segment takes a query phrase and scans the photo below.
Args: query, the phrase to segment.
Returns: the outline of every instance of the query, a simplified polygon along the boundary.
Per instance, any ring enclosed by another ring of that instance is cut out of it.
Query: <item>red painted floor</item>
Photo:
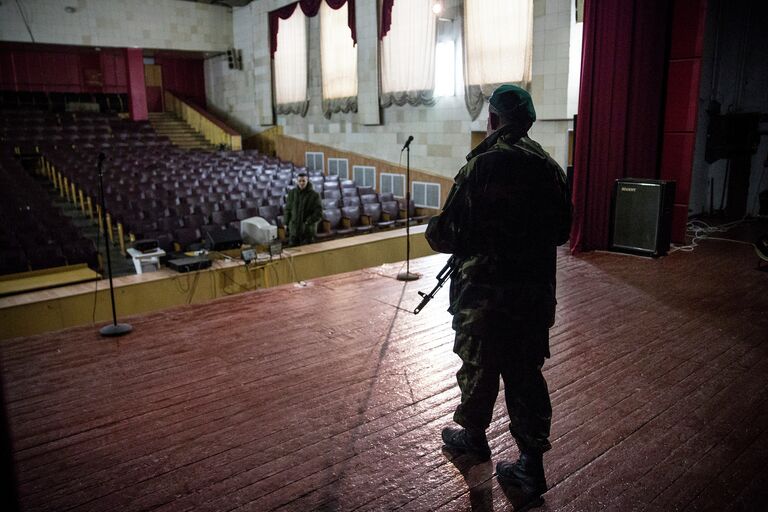
[[[416,290],[429,290],[446,257],[435,256],[412,262],[411,269],[425,276],[408,284],[393,279],[403,266],[393,265],[311,281],[305,287],[289,286],[238,295],[208,303],[128,319],[135,331],[122,339],[101,339],[95,326],[3,342],[0,346],[22,506],[27,511],[190,511],[513,510],[518,497],[493,477],[493,463],[518,456],[507,430],[503,400],[499,400],[490,434],[494,462],[468,467],[462,459],[452,461],[441,449],[439,430],[450,423],[458,393],[453,376],[460,363],[453,353],[446,289],[417,317],[408,312],[420,301]],[[750,246],[705,240],[693,253],[677,252],[659,261],[599,252],[571,258],[563,249],[559,261],[559,310],[551,340],[553,357],[545,364],[554,410],[551,451],[544,456],[550,485],[542,511],[581,511],[768,510],[768,272],[757,272],[757,257]]]

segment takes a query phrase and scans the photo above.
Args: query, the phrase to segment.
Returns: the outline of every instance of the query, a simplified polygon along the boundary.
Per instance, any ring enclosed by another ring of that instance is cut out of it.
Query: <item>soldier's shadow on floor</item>
[[[536,508],[544,505],[544,501],[543,497],[526,495],[519,487],[510,484],[501,479],[496,478],[507,500],[512,506],[515,512],[522,512]]]
[[[476,458],[455,452],[443,445],[442,452],[445,458],[459,470],[466,483],[469,490],[470,503],[472,512],[490,512],[494,510],[493,495],[493,484],[494,470],[492,461],[479,462]],[[510,484],[501,479],[497,479],[501,489],[514,512],[521,512],[542,506],[544,502],[543,498],[527,496],[519,487]]]
[[[493,465],[491,461],[480,462],[473,457],[458,453],[453,451],[447,447],[443,445],[442,452],[446,459],[450,462],[458,469],[465,481],[469,490],[470,505],[473,512],[489,512],[494,510],[492,490],[493,486]]]

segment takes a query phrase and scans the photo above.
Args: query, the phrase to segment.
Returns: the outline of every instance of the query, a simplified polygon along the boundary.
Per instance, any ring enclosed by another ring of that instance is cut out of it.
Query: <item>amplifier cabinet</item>
[[[616,180],[613,193],[610,233],[610,246],[612,250],[654,257],[662,256],[668,253],[670,245],[672,212],[675,195],[675,181],[624,178]]]

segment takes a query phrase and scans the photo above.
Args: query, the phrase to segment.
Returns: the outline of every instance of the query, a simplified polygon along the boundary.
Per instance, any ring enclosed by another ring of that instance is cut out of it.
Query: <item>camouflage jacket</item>
[[[441,213],[430,221],[426,234],[430,246],[436,251],[453,254],[458,268],[451,281],[449,311],[454,315],[453,326],[455,330],[470,334],[492,336],[529,326],[551,326],[554,320],[556,274],[556,246],[567,242],[571,221],[571,207],[563,170],[538,144],[525,136],[520,137],[503,128],[488,137],[467,156],[468,163],[460,169]],[[548,348],[541,347],[548,356]]]

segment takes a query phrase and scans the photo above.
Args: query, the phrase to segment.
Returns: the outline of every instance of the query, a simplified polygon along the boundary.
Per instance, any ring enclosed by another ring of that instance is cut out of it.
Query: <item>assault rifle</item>
[[[441,270],[436,277],[437,283],[430,293],[426,294],[420,291],[418,293],[422,298],[422,300],[414,310],[414,314],[418,314],[436,294],[449,278],[453,276],[458,269],[457,263],[452,256]]]

